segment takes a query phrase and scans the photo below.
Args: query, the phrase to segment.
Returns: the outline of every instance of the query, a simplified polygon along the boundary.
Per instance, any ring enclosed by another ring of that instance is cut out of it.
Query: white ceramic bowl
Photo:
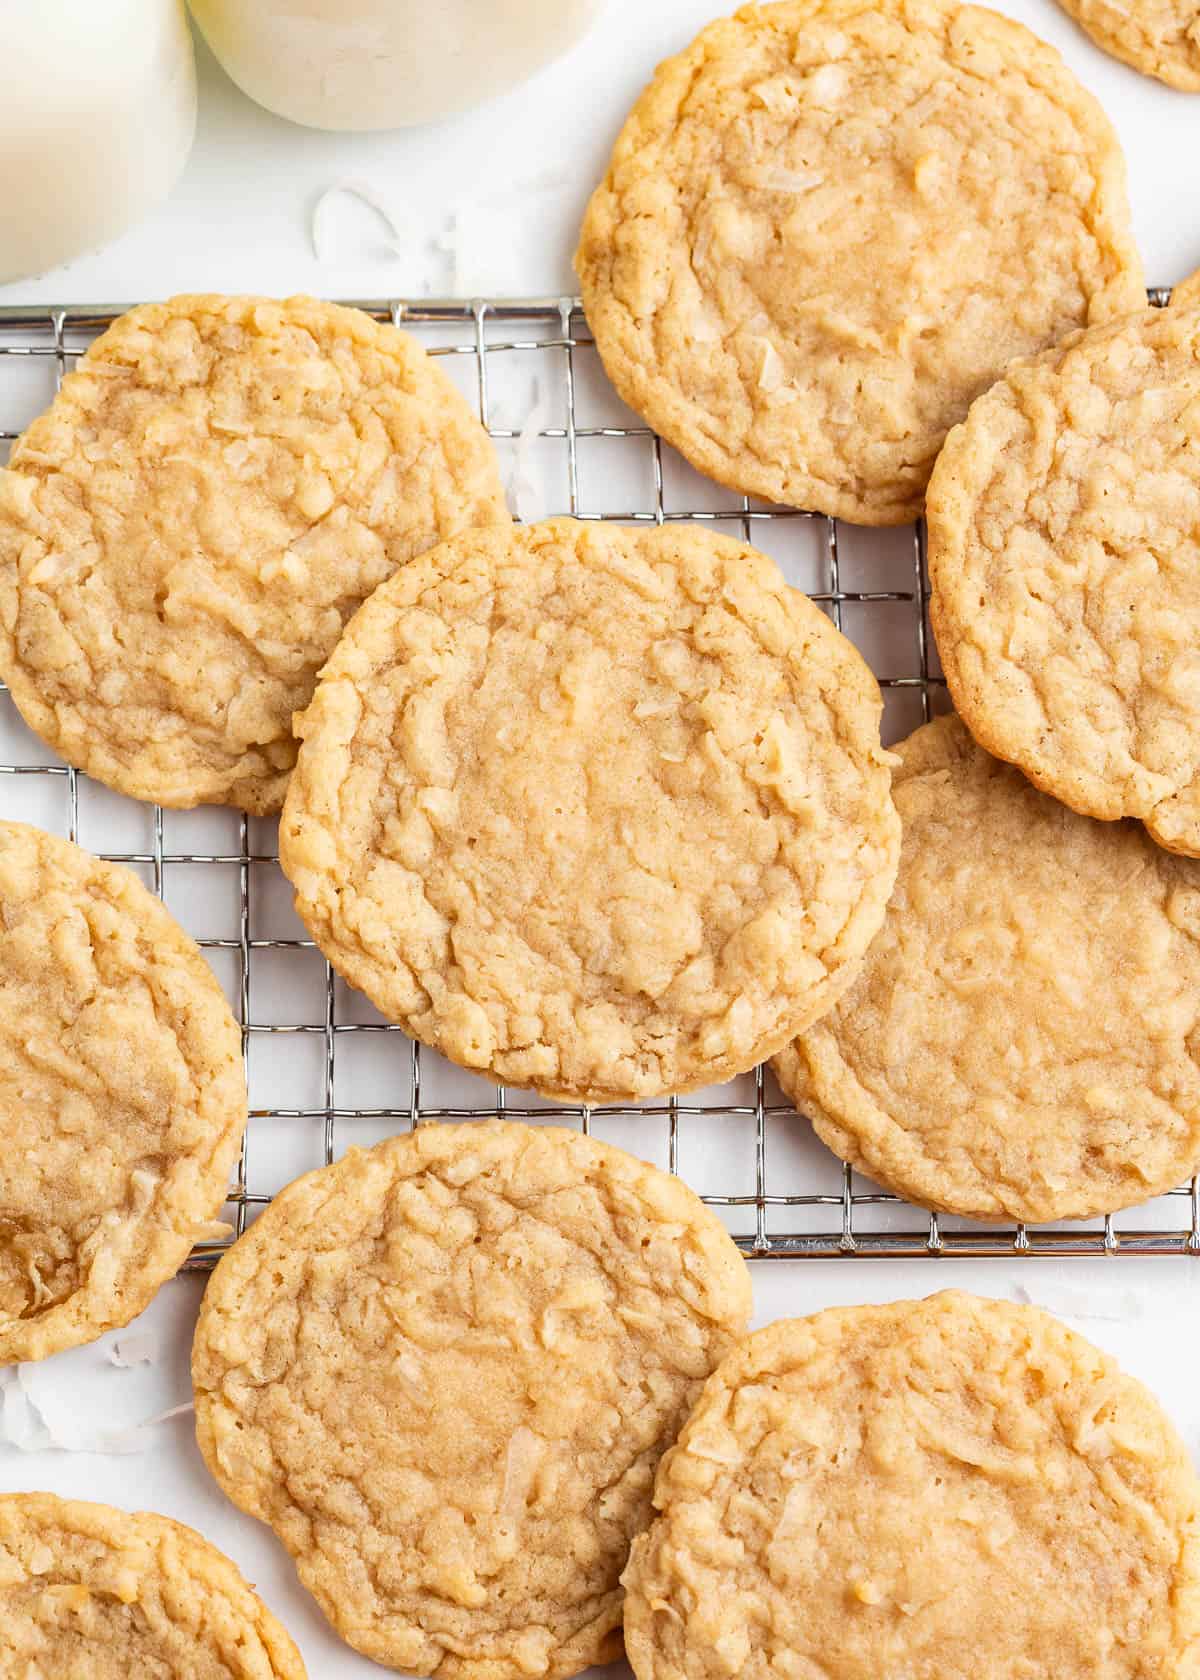
[[[189,0],[192,12],[219,62],[245,93],[272,112],[309,127],[338,130],[375,130],[408,126],[438,119],[512,88],[583,38],[608,0]]]

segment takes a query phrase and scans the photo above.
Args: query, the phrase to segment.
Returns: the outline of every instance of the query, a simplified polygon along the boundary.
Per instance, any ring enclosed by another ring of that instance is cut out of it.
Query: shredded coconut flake
[[[506,431],[518,430],[528,409],[505,397],[491,400],[489,408],[489,423],[494,428]]]
[[[762,361],[757,383],[760,388],[766,391],[778,390],[786,381],[786,368],[774,345],[768,340],[761,340],[762,348]]]
[[[322,192],[314,207],[311,222],[311,241],[315,258],[320,264],[335,260],[331,253],[330,220],[331,208],[339,197],[348,196],[356,199],[373,211],[385,225],[391,237],[386,246],[389,255],[400,255],[403,248],[404,232],[396,215],[384,195],[369,183],[360,179],[345,179],[334,183]]]
[[[542,1457],[542,1441],[525,1426],[519,1426],[514,1432],[508,1444],[504,1482],[499,1503],[499,1513],[511,1522],[519,1523],[525,1513],[528,1497]]]
[[[689,1441],[688,1450],[691,1455],[703,1460],[729,1466],[739,1463],[742,1456],[729,1436],[704,1436],[696,1435]]]
[[[31,1452],[45,1450],[49,1438],[31,1398],[28,1377],[21,1365],[0,1372],[0,1431],[5,1442],[20,1451]]]
[[[135,1454],[143,1452],[152,1444],[154,1430],[161,1424],[194,1412],[194,1403],[189,1401],[157,1413],[126,1429],[101,1437],[105,1444],[87,1449],[112,1454]]]
[[[516,443],[513,468],[506,485],[510,510],[521,523],[530,523],[541,517],[546,504],[545,489],[536,458],[539,434],[548,426],[551,418],[550,399],[538,382],[534,387],[534,400]]]
[[[848,77],[845,69],[841,64],[825,63],[807,78],[805,90],[812,102],[823,108],[830,108],[840,102],[847,89]]]
[[[722,334],[720,325],[710,312],[699,308],[693,315],[688,325],[688,336],[693,343],[712,344],[721,342]]]
[[[1016,1285],[1018,1299],[1064,1317],[1125,1322],[1135,1321],[1145,1316],[1145,1301],[1136,1291],[1105,1286],[1082,1288],[1048,1282],[1036,1286]]]
[[[790,115],[798,105],[797,80],[785,74],[767,79],[752,85],[748,92],[765,108],[774,115]]]
[[[122,1455],[142,1453],[152,1444],[154,1430],[157,1425],[195,1409],[192,1402],[181,1404],[122,1429],[99,1431],[77,1425],[73,1419],[56,1418],[36,1394],[28,1365],[19,1364],[0,1372],[0,1442],[25,1453],[60,1452]]]
[[[109,1362],[119,1368],[129,1368],[142,1363],[153,1364],[158,1360],[158,1338],[153,1331],[138,1331],[129,1333],[117,1339],[108,1351]]]
[[[748,177],[751,184],[764,189],[798,196],[808,192],[823,183],[823,174],[809,170],[795,170],[775,165],[763,165],[751,170]]]

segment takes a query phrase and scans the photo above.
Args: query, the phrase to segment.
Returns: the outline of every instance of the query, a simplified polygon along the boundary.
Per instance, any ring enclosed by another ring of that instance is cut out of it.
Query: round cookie
[[[1122,154],[1106,117],[1052,49],[1010,18],[949,0],[792,0],[748,7],[707,27],[686,51],[662,65],[628,119],[586,215],[576,260],[587,317],[608,373],[623,398],[701,471],[736,490],[874,526],[917,518],[929,472],[947,431],[1014,357],[1037,352],[1072,330],[1144,304],[1142,268],[1131,235]]]
[[[761,1329],[719,1367],[657,1477],[654,1526],[636,1541],[626,1574],[625,1639],[637,1680],[767,1680],[776,1676],[1017,1680],[1190,1680],[1200,1663],[1200,1490],[1184,1446],[1152,1395],[1082,1338],[1041,1311],[950,1292],[922,1301],[831,1310]]]
[[[179,1680],[305,1680],[306,1671],[295,1644],[228,1558],[191,1529],[158,1514],[125,1512],[101,1504],[61,1499],[47,1492],[0,1495],[0,1672],[13,1676],[131,1680],[160,1675]]]
[[[1142,73],[1183,91],[1200,91],[1200,13],[1194,0],[1132,0],[1127,4],[1119,4],[1114,0],[1060,0],[1060,4],[1101,49]]]
[[[258,814],[278,809],[295,755],[291,715],[309,702],[317,673],[358,604],[402,563],[460,528],[508,519],[494,451],[463,397],[411,337],[356,310],[304,298],[279,302],[249,297],[186,296],[129,311],[90,348],[46,412],[20,437],[0,478],[0,671],[27,723],[66,760],[123,793],[172,807],[224,802]]]
[[[927,494],[932,624],[955,706],[980,743],[1077,811],[1099,818],[1138,817],[1162,846],[1200,856],[1200,385],[1200,309],[1151,309],[1072,338],[1067,344],[1015,369],[973,405],[967,420],[950,434]]]
[[[832,1012],[774,1059],[780,1083],[831,1149],[863,1173],[925,1207],[980,1219],[1041,1221],[1087,1217],[1142,1202],[1179,1184],[1200,1167],[1200,866],[1160,850],[1134,824],[1104,825],[1073,814],[975,745],[958,718],[944,718],[919,730],[902,745],[894,786],[904,836],[899,876],[885,922],[853,987]]]
[[[468,533],[408,565],[363,606],[327,665],[312,705],[296,726],[304,742],[280,827],[280,856],[302,918],[335,968],[416,1038],[493,1079],[569,1100],[617,1102],[718,1082],[757,1063],[834,1002],[881,921],[898,857],[898,831],[879,734],[879,688],[855,649],[763,554],[691,526],[652,530],[562,521]]]
[[[129,870],[102,862],[66,841],[25,826],[0,822],[0,1128],[11,1143],[0,1156],[0,1364],[40,1358],[128,1323],[176,1271],[222,1204],[246,1120],[246,1089],[238,1030],[218,984],[195,944]]]
[[[749,1272],[721,1224],[680,1181],[582,1133],[507,1123],[429,1124],[306,1176],[284,1190],[217,1267],[202,1306],[193,1355],[198,1440],[208,1466],[234,1502],[272,1526],[295,1560],[301,1579],[344,1639],[374,1660],[442,1680],[552,1680],[620,1656],[621,1595],[618,1580],[632,1537],[648,1522],[654,1469],[708,1375],[744,1331],[751,1307]]]

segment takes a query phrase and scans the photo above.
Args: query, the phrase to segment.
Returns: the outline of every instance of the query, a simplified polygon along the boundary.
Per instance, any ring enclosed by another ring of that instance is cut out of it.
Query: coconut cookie
[[[700,470],[734,489],[876,526],[901,523],[921,514],[926,480],[947,431],[1014,357],[1038,351],[1073,329],[1144,305],[1142,267],[1131,236],[1122,153],[1104,114],[1051,48],[1010,18],[946,0],[793,0],[743,9],[707,27],[686,51],[662,65],[630,116],[586,215],[576,260],[588,320],[606,368],[621,395]]]
[[[752,1304],[748,1270],[721,1224],[681,1182],[581,1133],[507,1123],[427,1125],[301,1178],[282,1193],[220,1263],[204,1297],[193,1354],[198,1440],[208,1466],[233,1501],[272,1526],[295,1560],[301,1579],[344,1639],[373,1660],[441,1680],[501,1680],[564,1676],[620,1656],[621,1573],[632,1537],[648,1522],[654,1469],[710,1372],[744,1331]]]
[[[953,1292],[922,1301],[824,1311],[808,1319],[782,1320],[753,1335],[715,1373],[656,1480],[657,1521],[635,1544],[626,1575],[625,1639],[637,1680],[771,1680],[780,1675],[852,1680],[976,1680],[1190,1680],[1200,1664],[1200,1491],[1186,1449],[1152,1395],[1101,1352],[1044,1312]]]
[[[886,920],[854,985],[838,1006],[774,1060],[782,1087],[835,1152],[867,1175],[923,1206],[986,1220],[1081,1218],[1133,1205],[1182,1183],[1200,1164],[1200,865],[1162,852],[1136,825],[1103,825],[1069,812],[974,744],[959,719],[947,717],[919,730],[902,745],[895,785],[904,838],[899,877]]]
[[[403,569],[357,615],[327,666],[311,708],[296,724],[304,742],[280,827],[281,864],[296,888],[296,908],[334,967],[412,1035],[469,1068],[567,1100],[621,1101],[714,1083],[750,1067],[834,1003],[882,919],[899,849],[876,683],[851,643],[756,550],[689,526],[643,530],[560,521],[464,534]]]
[[[950,435],[930,483],[928,505],[932,620],[946,676],[959,712],[983,747],[1020,766],[1035,783],[1080,812],[1100,818],[1139,817],[1162,846],[1200,856],[1200,318],[1200,309],[1149,310],[1084,334],[1033,362],[1017,367],[972,406],[968,419]]]
[[[448,378],[407,335],[358,311],[316,301],[194,296],[131,310],[94,343],[53,403],[14,446],[8,472],[0,471],[0,671],[27,723],[66,760],[124,793],[172,807],[224,802],[258,814],[278,809],[295,754],[290,717],[310,700],[316,675],[358,603],[404,562],[460,528],[508,518],[491,443]]]
[[[1137,70],[1183,91],[1200,91],[1200,11],[1195,0],[1132,0],[1132,4],[1120,5],[1111,0],[1060,0],[1064,10],[1073,17],[1101,49]]]
[[[237,1027],[218,984],[192,940],[129,870],[97,860],[74,845],[26,826],[0,822],[0,1130],[10,1143],[0,1155],[0,1363],[38,1359],[128,1323],[178,1269],[221,1207],[246,1119],[246,1088]]]
[[[0,1673],[15,1680],[75,1680],[137,1680],[154,1675],[179,1680],[305,1680],[306,1669],[292,1640],[226,1557],[191,1529],[151,1512],[132,1514],[103,1505],[62,1499],[46,1492],[0,1495]]]

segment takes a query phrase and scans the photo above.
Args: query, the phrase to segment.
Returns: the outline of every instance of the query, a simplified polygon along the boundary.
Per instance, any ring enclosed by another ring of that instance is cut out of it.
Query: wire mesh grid
[[[1200,1180],[1125,1214],[1055,1227],[985,1226],[927,1213],[861,1179],[821,1146],[762,1067],[722,1087],[635,1106],[571,1107],[481,1082],[405,1037],[332,973],[294,916],[277,860],[274,823],[223,810],[169,811],[124,800],[58,761],[26,730],[0,688],[0,814],[38,823],[137,870],[196,937],[223,983],[241,1026],[250,1084],[250,1119],[229,1198],[229,1218],[236,1234],[288,1179],[359,1144],[426,1122],[499,1117],[577,1124],[682,1175],[723,1219],[750,1259],[1200,1253]],[[946,704],[929,623],[923,527],[867,532],[821,516],[737,497],[701,479],[616,399],[604,380],[577,298],[508,301],[359,301],[356,306],[414,332],[477,403],[481,419],[513,467],[521,516],[567,512],[581,519],[654,524],[691,520],[741,536],[767,550],[860,647],[878,675],[885,702],[885,736],[897,739]],[[0,308],[0,459],[89,343],[125,306]],[[211,1265],[221,1244],[198,1247],[190,1264]]]

